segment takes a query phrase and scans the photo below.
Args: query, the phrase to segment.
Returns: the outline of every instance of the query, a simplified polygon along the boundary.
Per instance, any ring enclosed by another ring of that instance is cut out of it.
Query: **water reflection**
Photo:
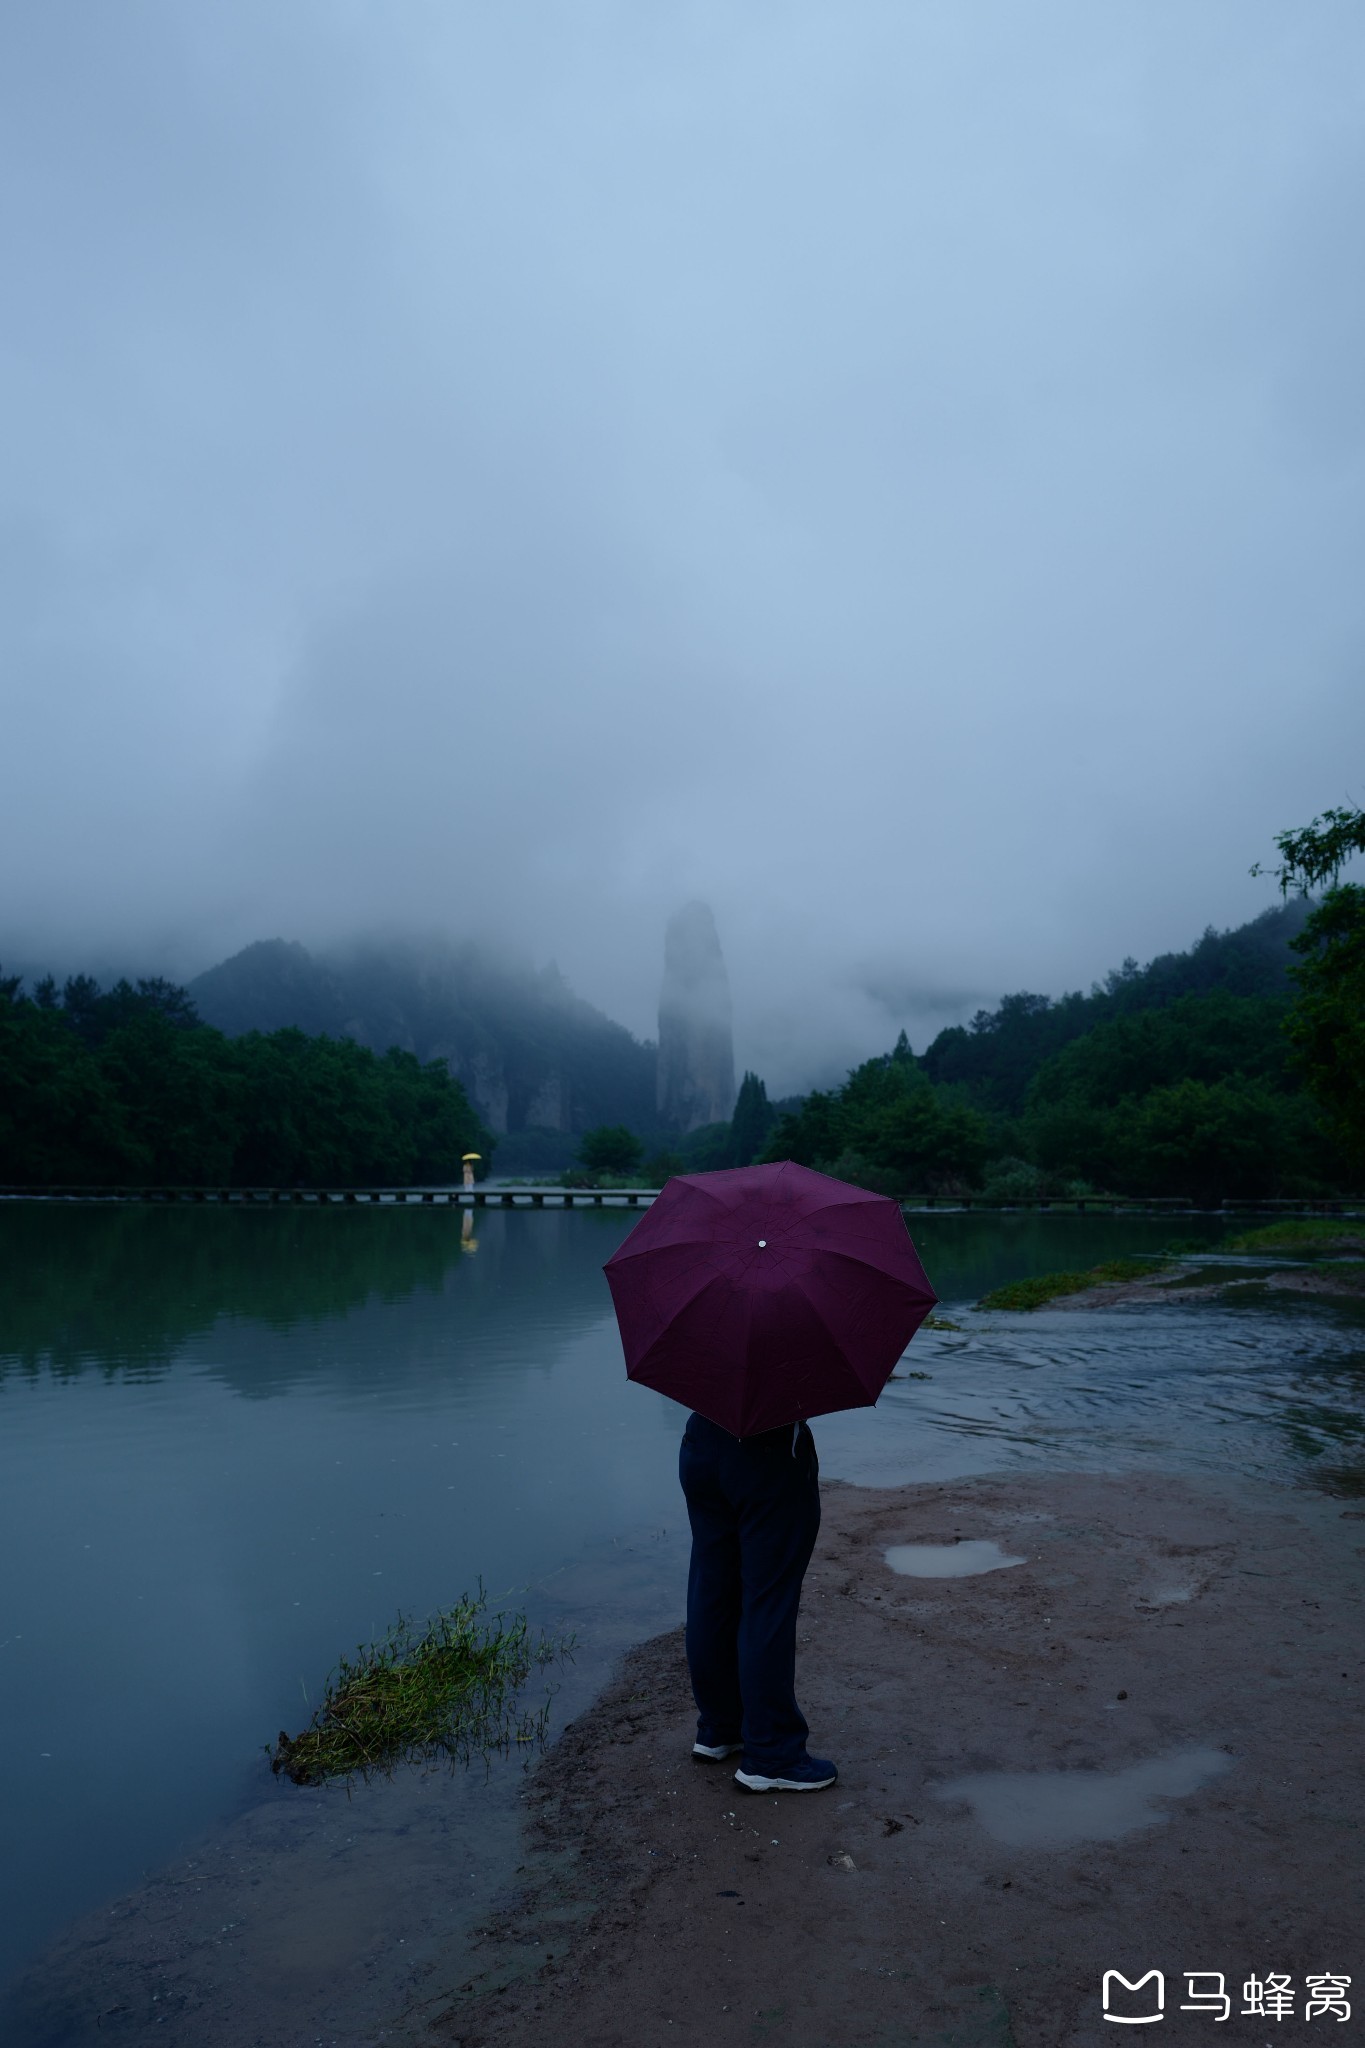
[[[892,1571],[902,1575],[921,1578],[946,1579],[978,1575],[1024,1564],[1027,1558],[1006,1554],[995,1541],[984,1539],[967,1539],[948,1545],[905,1544],[887,1546],[883,1552],[885,1561]]]
[[[535,1359],[611,1312],[600,1268],[633,1219],[621,1212],[549,1210],[522,1220],[491,1211],[475,1237],[470,1212],[430,1208],[224,1210],[13,1204],[0,1208],[0,1265],[7,1277],[0,1299],[0,1375],[73,1377],[86,1371],[149,1380],[161,1378],[211,1331],[215,1343],[196,1352],[211,1373],[248,1397],[272,1396],[323,1374],[371,1376],[377,1341],[389,1384],[436,1364],[459,1373],[499,1371],[513,1356]]]
[[[609,1308],[599,1268],[638,1217],[625,1210],[546,1209],[513,1222],[509,1214],[422,1207],[245,1209],[14,1202],[0,1205],[0,1372],[156,1372],[167,1369],[187,1341],[234,1317],[281,1334],[414,1297],[441,1302],[442,1316],[471,1352],[498,1330],[530,1339]],[[1165,1219],[1021,1215],[923,1215],[910,1218],[912,1235],[945,1303],[971,1301],[1010,1279],[1162,1246],[1173,1228]],[[1217,1241],[1225,1226],[1213,1218],[1180,1218],[1180,1230]]]

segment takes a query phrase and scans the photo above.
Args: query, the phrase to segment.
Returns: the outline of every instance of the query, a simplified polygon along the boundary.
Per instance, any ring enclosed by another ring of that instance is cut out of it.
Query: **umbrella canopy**
[[[619,1323],[629,1377],[684,1403],[739,1437],[837,1410],[874,1404],[907,1344],[936,1301],[896,1202],[789,1162],[673,1178],[605,1266]]]

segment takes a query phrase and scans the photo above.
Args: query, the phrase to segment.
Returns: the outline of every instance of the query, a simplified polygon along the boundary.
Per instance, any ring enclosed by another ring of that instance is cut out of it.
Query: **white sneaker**
[[[837,1781],[837,1768],[831,1761],[806,1757],[779,1775],[767,1775],[740,1769],[735,1774],[735,1782],[750,1792],[772,1792],[779,1791],[802,1792],[824,1789]]]

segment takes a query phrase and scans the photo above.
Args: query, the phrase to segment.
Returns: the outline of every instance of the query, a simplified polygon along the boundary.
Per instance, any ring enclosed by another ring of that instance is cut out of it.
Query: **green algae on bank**
[[[1262,1226],[1229,1239],[1220,1249],[1232,1253],[1280,1253],[1304,1255],[1365,1251],[1365,1222],[1359,1219],[1325,1218],[1321,1219],[1288,1219]]]
[[[1103,1262],[1084,1272],[1064,1271],[1035,1276],[997,1288],[982,1298],[977,1306],[987,1310],[1034,1310],[1059,1297],[1080,1293],[1091,1289],[1149,1278],[1170,1263],[1168,1259],[1153,1258],[1141,1259],[1118,1258]]]
[[[571,1640],[530,1639],[524,1614],[485,1617],[483,1589],[418,1626],[401,1615],[382,1639],[357,1649],[355,1661],[341,1658],[307,1727],[294,1739],[282,1730],[271,1757],[271,1770],[302,1786],[388,1773],[401,1763],[463,1762],[544,1739],[549,1702],[536,1713],[518,1709],[517,1693],[531,1671],[570,1651]]]

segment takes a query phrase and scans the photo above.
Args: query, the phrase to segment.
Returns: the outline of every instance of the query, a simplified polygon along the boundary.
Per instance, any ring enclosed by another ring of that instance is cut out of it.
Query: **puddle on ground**
[[[963,1800],[971,1805],[975,1819],[994,1839],[1015,1848],[1061,1848],[1083,1841],[1114,1839],[1139,1828],[1165,1823],[1171,1816],[1152,1801],[1188,1796],[1229,1768],[1233,1760],[1225,1751],[1203,1747],[1177,1751],[1114,1772],[1076,1771],[1025,1773],[988,1773],[952,1780],[937,1787],[933,1795],[940,1800]]]
[[[1008,1555],[992,1540],[972,1539],[949,1545],[906,1544],[889,1546],[884,1551],[885,1560],[892,1570],[903,1575],[925,1578],[954,1578],[975,1575],[1021,1564],[1027,1561],[1025,1557]]]

